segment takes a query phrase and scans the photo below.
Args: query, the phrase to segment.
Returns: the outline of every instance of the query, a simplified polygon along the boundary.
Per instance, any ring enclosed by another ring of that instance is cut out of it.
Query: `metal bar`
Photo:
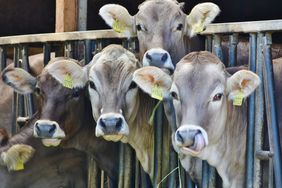
[[[2,46],[0,46],[0,56],[1,66],[1,70],[0,71],[5,70],[3,69],[7,66],[6,57],[6,51],[4,47]]]
[[[274,153],[270,151],[266,151],[260,150],[261,151],[256,151],[255,156],[256,154],[256,157],[260,160],[268,160],[274,156]]]
[[[246,176],[246,188],[252,188],[253,186],[253,181],[254,175],[253,177],[254,169],[254,141],[255,121],[255,93],[251,94],[248,100],[248,120],[246,144],[246,172],[245,170]],[[250,54],[249,59],[249,69],[254,72],[256,71],[255,57],[256,51],[256,36],[251,34],[250,39],[250,44],[249,49]]]
[[[125,147],[124,149],[125,145],[122,143],[120,143],[119,158],[119,175],[118,188],[123,188],[124,186],[124,170],[125,172],[124,165],[125,160],[124,157],[124,153]]]
[[[70,42],[65,42],[64,47],[64,57],[72,58],[72,47]]]
[[[53,33],[39,34],[25,35],[21,35],[5,37],[0,37],[0,45],[16,44],[31,43],[38,43],[55,42],[76,41],[90,39],[88,40],[103,39],[110,39],[117,38],[124,39],[128,37],[122,33],[118,33],[113,30],[94,30],[92,31],[81,31],[69,32]]]
[[[264,81],[265,81],[264,85],[265,83],[266,102],[267,100],[266,106],[269,106],[269,112],[267,114],[267,120],[268,124],[272,126],[272,130],[274,147],[274,156],[273,160],[274,168],[275,183],[276,187],[282,187],[282,179],[281,168],[282,170],[281,161],[281,151],[279,139],[279,132],[277,118],[276,105],[275,96],[274,79],[272,63],[271,45],[272,41],[270,33],[266,33],[265,37],[264,46],[264,55],[265,59],[264,64],[265,68],[263,73],[265,77]]]
[[[202,161],[202,188],[208,188],[209,186],[209,180],[210,176],[209,178],[210,174],[209,173],[210,169],[209,169],[210,167],[208,163],[206,162],[208,161]]]
[[[78,29],[79,31],[83,31],[87,30],[87,0],[79,0],[78,3]]]
[[[221,41],[221,37],[218,35],[214,35],[214,54],[227,66],[225,61],[224,63],[223,50],[222,52]]]
[[[51,45],[48,43],[44,43],[43,48],[44,62],[44,66],[46,66],[50,60],[51,56]]]
[[[133,182],[130,180],[132,180],[131,176],[133,173],[132,161],[133,162],[132,156],[134,152],[132,150],[129,146],[130,145],[126,145],[125,150],[125,161],[123,165],[124,165],[125,172],[124,173],[124,188],[131,188],[133,186]]]
[[[229,62],[228,66],[230,67],[234,67],[236,65],[237,61],[237,50],[238,38],[238,34],[235,33],[235,34],[230,35],[229,38]]]
[[[85,40],[84,43],[84,51],[85,55],[84,58],[85,64],[87,64],[91,61],[92,57],[92,53],[93,49],[92,48],[91,41],[89,40]]]
[[[210,51],[208,52],[212,52],[212,36],[211,35],[207,35],[205,41],[205,50]]]
[[[209,24],[203,32],[200,33],[203,35],[217,34],[224,33],[253,33],[271,31],[278,31],[282,30],[282,20],[280,19],[276,20],[259,21],[243,22],[238,22]]]
[[[140,175],[141,177],[140,169],[140,165],[138,159],[137,160],[135,156],[135,174],[134,172],[135,176],[135,183],[134,187],[137,188],[139,188],[140,184]]]
[[[88,175],[87,182],[88,180],[87,187],[90,188],[97,188],[101,187],[101,181],[98,180],[101,180],[101,172],[96,163],[93,156],[92,155],[88,155],[87,157],[88,167]]]

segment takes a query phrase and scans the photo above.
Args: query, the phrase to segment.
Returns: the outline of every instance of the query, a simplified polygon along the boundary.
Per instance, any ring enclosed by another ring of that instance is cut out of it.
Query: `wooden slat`
[[[96,39],[100,39],[121,38],[126,38],[126,36],[122,34],[116,33],[115,31],[111,30],[96,30],[92,31],[69,32],[53,33],[39,34],[27,35],[23,35],[4,37],[0,37],[0,45],[18,44],[23,43],[42,43],[47,42],[66,41],[77,40]]]
[[[219,34],[222,33],[255,33],[259,32],[278,31],[282,31],[282,18],[278,20],[256,21],[246,22],[238,22],[209,24],[206,29],[205,31],[201,32],[201,35]]]
[[[56,25],[55,32],[61,32],[72,31],[76,31],[77,29],[77,13],[78,7],[77,0],[56,0]]]

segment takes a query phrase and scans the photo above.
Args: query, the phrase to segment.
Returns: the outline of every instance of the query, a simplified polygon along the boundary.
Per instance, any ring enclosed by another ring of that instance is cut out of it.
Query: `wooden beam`
[[[78,5],[77,1],[79,0],[56,0],[56,25],[55,32],[59,32],[76,31],[77,29],[77,19]]]

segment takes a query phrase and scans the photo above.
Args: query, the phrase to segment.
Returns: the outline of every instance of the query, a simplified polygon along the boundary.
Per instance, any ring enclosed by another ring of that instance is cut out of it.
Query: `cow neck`
[[[118,143],[109,142],[103,139],[104,138],[99,138],[95,136],[95,131],[96,123],[93,118],[91,104],[89,100],[85,99],[84,111],[82,112],[82,116],[76,117],[81,119],[80,124],[80,128],[73,138],[64,143],[62,147],[70,148],[74,148],[81,151],[85,152],[93,156],[99,167],[107,172],[108,176],[113,180],[117,180],[118,176],[118,158],[119,154],[118,149]]]
[[[227,117],[224,130],[218,144],[214,147],[215,151],[209,151],[209,153],[217,153],[216,162],[214,161],[208,160],[210,164],[216,167],[219,173],[223,180],[224,185],[223,186],[224,188],[229,187],[233,188],[238,187],[242,187],[244,180],[245,165],[246,145],[246,140],[247,118],[247,105],[245,101],[241,107],[237,107],[232,104],[232,102],[227,102]],[[235,182],[240,184],[234,184]]]
[[[140,91],[139,94],[139,105],[137,115],[134,121],[129,125],[130,129],[130,133],[128,137],[128,142],[134,149],[136,153],[136,155],[142,166],[145,172],[149,174],[151,179],[153,179],[154,155],[154,145],[155,147],[154,138],[154,126],[148,123],[152,112],[156,104],[156,100],[151,98],[150,96]]]

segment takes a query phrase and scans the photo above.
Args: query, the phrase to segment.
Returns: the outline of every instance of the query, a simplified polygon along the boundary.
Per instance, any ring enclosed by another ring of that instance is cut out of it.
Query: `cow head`
[[[173,77],[173,82],[170,91],[170,93],[173,98],[173,104],[175,109],[178,129],[173,136],[172,142],[176,151],[185,155],[185,154],[196,156],[201,155],[201,153],[205,148],[218,142],[223,133],[227,121],[231,121],[227,117],[228,108],[241,108],[239,107],[234,107],[232,103],[242,102],[237,99],[242,100],[249,96],[256,88],[259,84],[260,80],[258,76],[250,71],[245,70],[241,70],[235,73],[231,76],[226,70],[222,62],[214,55],[205,51],[200,52],[193,52],[184,57],[177,65]],[[155,67],[150,68],[154,69],[155,75],[149,75],[155,77],[162,71]],[[148,86],[146,87],[153,87],[147,82]],[[142,74],[146,74],[145,70]],[[141,73],[142,69],[139,70]]]
[[[62,140],[71,137],[80,127],[79,120],[71,117],[77,117],[78,112],[83,111],[83,107],[85,96],[83,95],[87,93],[86,85],[87,83],[87,77],[82,68],[76,60],[65,58],[55,58],[45,67],[40,75],[36,78],[32,76],[27,72],[20,68],[6,69],[3,73],[2,79],[7,84],[14,88],[16,92],[23,94],[27,94],[35,92],[38,97],[39,105],[39,120],[34,123],[34,136],[41,138],[44,145],[49,146],[56,146],[60,144]]]
[[[106,139],[116,141],[121,139],[129,134],[128,122],[130,122],[135,118],[139,102],[137,101],[138,91],[137,85],[132,80],[132,73],[140,66],[134,55],[130,52],[118,45],[111,45],[103,49],[103,51],[93,57],[93,59],[87,68],[89,76],[89,92],[92,108],[93,117],[97,123],[96,130],[96,136],[102,136]]]
[[[139,10],[137,14],[133,16],[128,13],[127,9],[119,5],[113,4],[109,4],[105,5],[101,8],[99,13],[108,25],[114,29],[115,31],[124,33],[129,37],[137,34],[140,47],[140,57],[143,57],[143,64],[146,65],[156,66],[173,72],[175,65],[187,52],[187,39],[192,37],[204,30],[207,24],[211,23],[220,11],[217,5],[210,3],[203,3],[196,5],[188,15],[182,11],[183,3],[179,3],[174,0],[147,0],[139,6]]]

